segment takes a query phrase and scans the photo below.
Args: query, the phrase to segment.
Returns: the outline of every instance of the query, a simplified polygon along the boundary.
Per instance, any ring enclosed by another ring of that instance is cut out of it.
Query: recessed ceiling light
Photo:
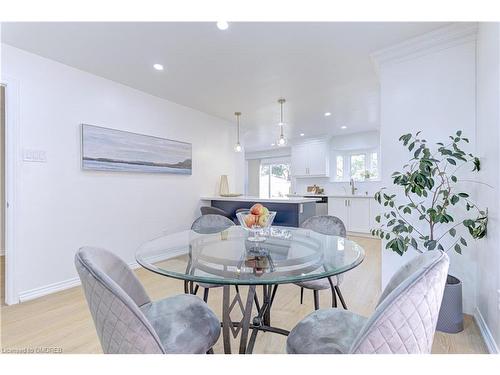
[[[324,115],[326,117],[331,116],[331,113],[329,112],[325,112]]]
[[[229,26],[227,21],[218,21],[217,24],[217,28],[220,30],[224,30],[228,29]]]
[[[305,134],[304,133],[300,133],[300,135],[302,138]]]
[[[341,126],[341,129],[346,129],[348,127],[344,125],[345,126]]]
[[[155,64],[154,63],[153,68],[159,71],[163,71],[164,69],[163,65],[159,64]]]
[[[272,143],[271,146],[275,146],[275,143]]]

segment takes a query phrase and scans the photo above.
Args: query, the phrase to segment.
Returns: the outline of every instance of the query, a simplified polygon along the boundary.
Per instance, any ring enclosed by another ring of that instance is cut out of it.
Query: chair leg
[[[328,279],[329,282],[332,295],[332,306],[333,308],[337,308],[337,301],[335,288],[332,281],[330,277]]]
[[[314,306],[315,310],[318,310],[319,308],[319,292],[318,290],[314,290],[313,292],[314,298]]]
[[[335,286],[335,290],[337,294],[338,295],[342,305],[345,310],[347,310],[347,307],[341,292],[338,286]]]
[[[199,289],[199,285],[197,284],[194,289],[193,294],[196,295]]]
[[[303,304],[304,290],[303,286],[302,288],[301,286],[300,300],[300,304]]]
[[[204,288],[204,292],[203,299],[206,304],[208,301],[209,292],[209,288]]]
[[[333,308],[337,308],[337,301],[335,289],[331,289],[332,297],[332,306]]]
[[[214,354],[213,348],[211,348],[205,353],[208,354]]]

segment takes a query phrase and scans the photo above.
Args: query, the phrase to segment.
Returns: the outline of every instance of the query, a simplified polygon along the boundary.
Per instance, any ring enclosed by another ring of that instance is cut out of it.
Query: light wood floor
[[[18,305],[9,306],[1,305],[1,346],[6,349],[19,348],[60,347],[64,353],[102,353],[81,287],[75,287],[70,289]],[[380,243],[376,240],[357,237],[356,241],[366,249],[366,259],[360,266],[346,274],[341,288],[349,308],[354,312],[367,316],[372,313],[380,293]],[[313,310],[312,291],[306,291],[304,304],[300,306],[299,295],[300,289],[292,285],[283,285],[279,287],[272,313],[272,324],[290,330],[296,323]],[[470,316],[465,316],[465,330],[458,334],[436,333],[432,353],[487,353],[486,348],[475,323]],[[157,275],[139,268],[136,273],[153,300],[184,292],[182,282]],[[285,337],[270,333],[259,333],[253,353],[285,353]],[[210,290],[209,305],[220,318],[222,293],[221,287]],[[331,303],[329,291],[322,291],[321,296],[321,307],[329,307]],[[216,353],[223,353],[222,340],[221,338],[214,349]],[[4,257],[1,257],[2,297],[3,291]],[[238,349],[234,342],[233,352]]]

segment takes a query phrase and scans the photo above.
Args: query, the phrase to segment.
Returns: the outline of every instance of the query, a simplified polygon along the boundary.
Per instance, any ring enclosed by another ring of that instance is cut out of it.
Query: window
[[[340,181],[344,179],[344,157],[340,155],[337,155],[336,160],[336,169],[335,178]]]
[[[271,198],[286,197],[290,192],[291,187],[290,164],[287,163],[266,164],[262,163],[260,169],[259,192],[261,197],[267,197]]]
[[[380,166],[379,151],[377,150],[372,149],[368,150],[362,150],[337,152],[335,159],[334,181],[349,181],[351,178],[357,181],[375,180],[379,179],[380,173]]]
[[[378,157],[378,153],[376,152],[372,152],[371,154],[370,152],[369,169],[368,167],[369,174],[368,179],[378,179],[379,177]]]
[[[355,180],[360,181],[365,179],[366,163],[366,155],[364,154],[354,154],[350,156],[350,172],[351,178]]]

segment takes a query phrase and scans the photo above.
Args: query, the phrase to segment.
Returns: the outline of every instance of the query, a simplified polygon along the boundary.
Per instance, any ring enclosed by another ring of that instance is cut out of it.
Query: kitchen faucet
[[[355,195],[355,191],[358,189],[355,187],[355,183],[353,178],[351,178],[349,184],[351,188],[351,195]]]

